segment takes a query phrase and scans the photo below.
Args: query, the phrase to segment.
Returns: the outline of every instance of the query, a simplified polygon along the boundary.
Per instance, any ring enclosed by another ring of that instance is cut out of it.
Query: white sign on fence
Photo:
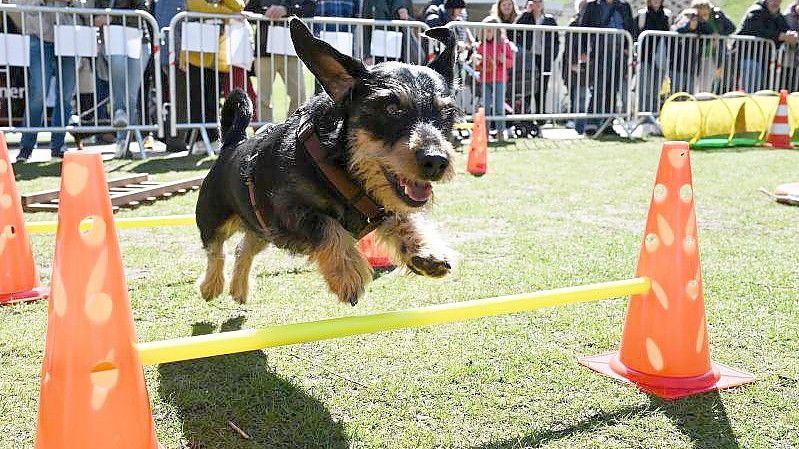
[[[354,35],[348,32],[330,31],[326,31],[322,30],[320,34],[320,38],[335,48],[335,49],[344,54],[351,57],[353,56],[353,45]]]
[[[58,25],[54,27],[55,51],[55,56],[62,56],[96,57],[98,53],[97,44],[97,27],[73,25]]]
[[[376,29],[372,32],[370,51],[371,55],[376,57],[399,58],[401,54],[403,35],[403,33],[394,31],[387,31]]]
[[[247,21],[235,19],[231,19],[225,30],[226,35],[227,55],[227,60],[228,64],[250,70],[254,59],[254,52],[252,43],[254,39],[252,29]]]
[[[267,49],[268,53],[296,56],[296,52],[291,39],[289,28],[281,26],[268,26]]]
[[[111,55],[123,55],[135,59],[141,58],[142,42],[142,30],[135,28],[118,25],[104,26],[104,41],[106,54]]]
[[[30,36],[25,35],[9,34],[2,33],[0,36],[0,65],[28,67],[30,64]]]
[[[181,35],[181,49],[184,51],[190,51],[208,53],[217,53],[219,46],[219,35],[220,29],[218,25],[212,24],[207,24],[199,22],[189,22],[183,24]]]

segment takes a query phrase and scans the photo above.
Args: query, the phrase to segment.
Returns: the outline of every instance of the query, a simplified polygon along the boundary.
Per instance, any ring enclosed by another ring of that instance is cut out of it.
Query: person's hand
[[[791,44],[796,44],[799,40],[799,35],[797,31],[791,30],[785,33],[784,43],[785,42]]]
[[[179,60],[178,63],[178,68],[183,72],[187,71],[186,70],[186,64],[184,60]]]
[[[100,27],[104,26],[107,22],[106,21],[106,16],[95,16],[94,19],[94,23],[96,27]]]
[[[586,53],[581,53],[579,56],[579,61],[582,62],[587,62],[588,60],[588,54]]]
[[[695,17],[692,17],[689,23],[689,30],[694,31],[696,31],[698,27],[698,18],[694,16]]]
[[[403,8],[398,9],[397,13],[400,20],[409,20],[409,14],[407,9],[403,7]]]
[[[278,19],[284,17],[288,14],[287,8],[283,6],[279,5],[272,5],[266,10],[264,14],[267,18],[272,19]]]
[[[364,65],[369,66],[375,65],[374,64],[374,58],[371,56],[367,57],[363,60]]]

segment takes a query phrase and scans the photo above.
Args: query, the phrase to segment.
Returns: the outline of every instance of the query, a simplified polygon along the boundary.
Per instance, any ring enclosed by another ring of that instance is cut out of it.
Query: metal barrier
[[[477,106],[486,106],[487,120],[495,121],[499,130],[504,128],[503,122],[509,122],[549,119],[578,119],[578,129],[585,121],[598,119],[602,129],[614,118],[629,119],[633,114],[630,95],[633,40],[627,31],[610,29],[458,22],[450,22],[447,26],[454,29],[466,42],[460,58],[460,65],[463,87],[459,97],[459,107],[469,115]],[[501,66],[502,72],[495,70]]]
[[[220,15],[189,12],[181,12],[172,19],[169,27],[164,30],[168,42],[170,61],[169,94],[171,99],[170,132],[174,137],[189,130],[198,130],[208,153],[212,151],[212,141],[216,141],[217,114],[220,104],[220,96],[234,88],[247,89],[255,107],[253,125],[257,126],[280,120],[295,110],[314,93],[322,91],[315,83],[312,75],[297,57],[290,39],[287,19],[272,20],[257,14]],[[421,22],[315,17],[303,19],[316,35],[342,52],[369,64],[392,60],[420,64],[427,60],[428,44],[419,34],[428,27]],[[279,77],[282,81],[279,85],[274,84]],[[193,101],[187,101],[189,91]]]
[[[776,83],[775,90],[787,89],[790,93],[799,90],[799,44],[788,45],[784,44],[779,48],[775,76]]]
[[[1,4],[2,30],[0,37],[0,81],[6,95],[0,103],[0,130],[23,132],[21,145],[24,152],[36,146],[36,133],[42,131],[53,132],[51,145],[54,151],[60,151],[65,132],[69,131],[78,138],[97,133],[118,132],[119,148],[126,152],[132,130],[144,155],[141,132],[161,132],[161,77],[157,70],[150,79],[144,75],[151,56],[159,57],[159,31],[155,19],[144,11],[11,5]],[[150,90],[154,90],[155,106],[147,102],[152,98]]]
[[[681,34],[674,32],[646,31],[640,34],[637,44],[636,109],[638,116],[658,116],[663,101],[673,92],[706,92],[718,94],[738,90],[752,93],[764,89],[770,89],[775,85],[776,47],[773,41],[754,37],[733,35],[729,36]]]

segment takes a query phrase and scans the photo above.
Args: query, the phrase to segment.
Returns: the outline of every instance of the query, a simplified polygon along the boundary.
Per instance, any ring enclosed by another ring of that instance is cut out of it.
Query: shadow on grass
[[[516,439],[490,443],[473,448],[476,449],[506,449],[526,447],[539,447],[551,441],[567,438],[580,434],[598,431],[627,422],[633,416],[645,414],[665,414],[674,424],[676,428],[693,441],[695,447],[705,449],[740,449],[739,445],[732,430],[725,408],[718,391],[674,401],[666,401],[651,395],[649,406],[629,407],[612,413],[598,415],[564,429],[539,432]]]
[[[149,159],[144,162],[137,164],[131,164],[128,170],[135,173],[143,173],[154,174],[192,170],[206,170],[210,169],[215,160],[204,155],[190,155],[182,156]]]
[[[160,365],[159,397],[174,405],[182,422],[183,435],[190,449],[235,448],[348,448],[349,444],[341,424],[334,421],[325,406],[289,381],[278,376],[268,363],[267,355],[259,351]],[[200,322],[193,325],[193,336],[211,333],[215,326],[210,323]],[[221,327],[221,331],[239,330],[245,317],[237,317],[226,321]],[[228,425],[229,420],[250,436],[249,440],[243,438]]]
[[[16,180],[17,181],[30,180],[45,177],[60,177],[62,168],[62,164],[59,160],[58,162],[37,162],[17,163],[13,163],[13,168]]]

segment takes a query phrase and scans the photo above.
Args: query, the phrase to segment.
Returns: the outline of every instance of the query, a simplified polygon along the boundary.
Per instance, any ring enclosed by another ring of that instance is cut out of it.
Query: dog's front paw
[[[445,276],[450,272],[452,268],[451,264],[446,257],[440,257],[430,254],[429,255],[419,256],[412,256],[408,264],[408,268],[417,274],[437,278]]]
[[[326,274],[326,281],[331,291],[338,297],[339,301],[355,306],[364,294],[366,284],[372,280],[372,271],[369,265],[359,254],[357,258],[352,263],[332,273]]]

